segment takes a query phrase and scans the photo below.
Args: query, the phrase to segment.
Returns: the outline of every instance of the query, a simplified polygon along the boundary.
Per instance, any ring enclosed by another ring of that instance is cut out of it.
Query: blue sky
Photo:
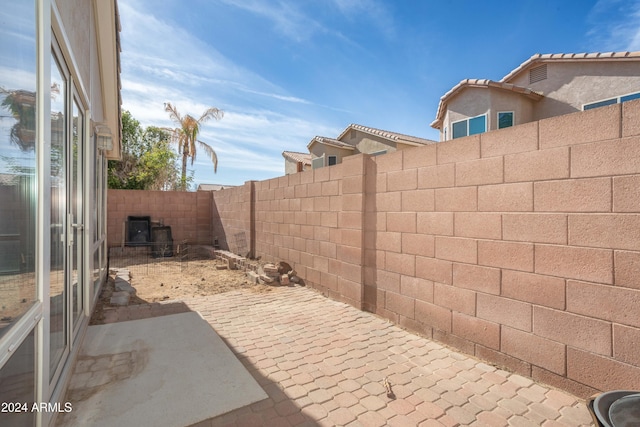
[[[248,180],[261,180],[284,175],[283,150],[304,152],[314,135],[336,137],[351,123],[437,140],[437,132],[428,126],[436,115],[439,98],[463,78],[485,78],[498,80],[536,53],[572,53],[640,50],[640,0],[522,0],[518,1],[412,0],[187,0],[119,0],[122,29],[122,106],[144,125],[172,126],[162,104],[172,102],[180,112],[198,116],[210,105],[225,110],[221,121],[209,121],[203,126],[200,139],[214,147],[220,160],[217,174],[201,149],[194,165],[194,183],[241,184]]]

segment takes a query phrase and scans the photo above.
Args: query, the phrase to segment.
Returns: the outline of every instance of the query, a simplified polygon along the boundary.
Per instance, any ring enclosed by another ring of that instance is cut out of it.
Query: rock
[[[280,284],[283,285],[289,285],[289,276],[286,274],[282,274],[280,277]]]
[[[278,273],[278,269],[275,265],[271,264],[265,264],[263,267],[263,272],[264,270],[265,274],[274,274]]]
[[[266,283],[270,284],[274,282],[274,279],[268,276],[263,274],[264,275],[260,275],[259,278]]]
[[[291,280],[289,281],[295,284],[298,284],[300,282],[300,278],[298,276],[294,275],[292,276],[291,276],[289,280]]]
[[[111,297],[110,301],[111,305],[123,306],[127,306],[129,304],[130,298],[130,292],[121,291],[119,292],[114,292]]]
[[[132,286],[131,285],[128,280],[124,280],[124,279],[120,277],[116,277],[114,281],[114,287],[117,292],[126,292],[132,295],[136,295],[136,289]]]
[[[247,274],[248,279],[253,283],[258,283],[259,281],[259,275],[256,273],[252,271],[247,271],[246,276]]]
[[[280,261],[277,266],[277,270],[279,274],[286,274],[290,271],[292,271],[292,267],[287,263],[283,261]]]
[[[216,269],[219,270],[225,270],[229,267],[225,264],[220,264],[222,265],[216,265]]]

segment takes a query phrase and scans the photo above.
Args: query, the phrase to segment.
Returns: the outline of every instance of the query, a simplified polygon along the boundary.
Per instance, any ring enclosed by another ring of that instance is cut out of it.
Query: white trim
[[[587,106],[610,100],[615,100],[616,102],[610,105],[621,103],[621,98],[624,97],[632,95],[640,95],[640,92],[636,91],[638,92],[632,92],[625,94],[619,95],[615,97],[610,97],[604,98],[600,100],[595,101],[584,104],[582,104],[582,111],[586,111],[584,106]],[[599,107],[593,107],[596,108],[601,108]]]
[[[37,167],[36,178],[37,185],[36,240],[35,264],[37,297],[40,303],[40,319],[36,328],[36,336],[35,349],[37,355],[35,363],[36,373],[36,387],[35,396],[38,402],[47,402],[50,395],[49,382],[49,344],[48,324],[46,320],[50,314],[50,304],[48,286],[48,271],[50,264],[50,230],[49,232],[51,198],[50,187],[50,138],[51,132],[50,109],[51,89],[50,91],[52,31],[51,0],[36,0],[36,30],[37,34],[36,49],[37,86],[36,93],[36,163]],[[46,414],[38,413],[36,417],[36,426],[40,427],[47,424],[49,418]]]
[[[468,117],[464,119],[455,121],[450,123],[452,131],[451,134],[451,139],[455,139],[470,136],[469,133],[469,121],[480,117],[484,117],[485,120],[484,125],[485,123],[485,128],[484,132],[479,132],[482,133],[486,133],[488,128],[488,115],[489,114],[486,113],[471,117]],[[466,134],[463,136],[455,138],[454,135],[453,128],[454,124],[458,123],[466,121],[467,122],[466,129]]]

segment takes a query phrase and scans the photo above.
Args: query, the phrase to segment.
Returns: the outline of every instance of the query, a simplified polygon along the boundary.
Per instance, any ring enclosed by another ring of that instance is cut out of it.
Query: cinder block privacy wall
[[[210,245],[212,241],[212,230],[217,221],[212,221],[212,192],[145,191],[137,190],[117,190],[109,189],[107,195],[107,238],[109,247],[120,246],[125,243],[125,224],[129,216],[150,216],[152,222],[158,222],[166,226],[171,226],[172,236],[174,242],[178,243],[183,240],[187,240],[192,244]]]
[[[345,158],[342,164],[286,176],[213,193],[212,231],[228,236],[245,231],[254,255],[268,261],[288,261],[306,283],[328,296],[382,316],[405,327],[509,369],[584,396],[599,390],[640,389],[640,166],[640,101],[634,101],[375,157],[360,155]]]

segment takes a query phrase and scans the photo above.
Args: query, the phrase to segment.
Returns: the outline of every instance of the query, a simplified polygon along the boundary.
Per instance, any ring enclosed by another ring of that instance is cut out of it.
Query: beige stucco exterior
[[[336,147],[331,145],[318,143],[316,142],[311,145],[309,149],[313,159],[325,156],[325,163],[327,162],[326,158],[330,156],[336,156],[338,164],[342,162],[342,158],[354,154],[355,151],[351,149],[343,148]]]
[[[113,136],[114,148],[106,153],[108,159],[119,159],[121,150],[120,135],[120,113],[118,55],[118,34],[114,35],[114,29],[118,29],[116,2],[99,0],[88,1],[82,0],[56,0],[54,14],[58,14],[59,19],[52,21],[54,33],[58,37],[64,37],[68,45],[68,52],[64,52],[71,58],[74,66],[70,67],[74,76],[79,91],[81,91],[84,98],[91,99],[91,118],[94,123],[106,125]]]
[[[364,153],[365,154],[380,155],[394,152],[410,148],[427,145],[436,141],[376,129],[354,124],[351,124],[335,139],[319,137],[315,137],[307,146],[313,160],[325,155],[325,159],[329,156],[337,156],[337,164],[341,163],[343,158],[351,155]],[[328,163],[326,159],[323,165],[327,166]]]
[[[525,71],[508,82],[518,85],[527,87],[544,95],[543,99],[539,101],[535,107],[533,121],[583,110],[583,104],[595,102],[610,98],[640,91],[640,61],[624,62],[609,61],[605,62],[547,62],[547,78],[539,82],[529,83],[529,73]]]
[[[440,140],[451,139],[452,123],[462,120],[486,114],[487,120],[487,131],[498,129],[498,112],[514,112],[514,125],[525,123],[532,121],[535,104],[539,102],[509,91],[488,87],[482,88],[471,88],[461,91],[449,100],[443,121],[443,125],[440,131]]]
[[[483,115],[487,116],[486,131],[497,129],[497,114],[502,111],[514,111],[514,125],[516,125],[584,110],[583,105],[640,92],[640,52],[624,52],[605,54],[582,54],[534,55],[498,82],[487,80],[464,80],[457,85],[441,98],[436,119],[430,126],[440,130],[440,141],[452,139],[452,124],[458,121]],[[531,78],[532,69],[539,79]]]
[[[299,162],[289,158],[285,157],[285,175],[286,175],[308,170],[310,170],[311,166],[302,162]],[[300,171],[299,168],[299,163],[302,163],[301,168],[303,169]]]

